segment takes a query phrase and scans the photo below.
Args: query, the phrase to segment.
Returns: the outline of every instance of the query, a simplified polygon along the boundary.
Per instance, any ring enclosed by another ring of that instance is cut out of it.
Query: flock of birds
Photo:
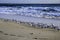
[[[23,24],[28,25],[35,28],[47,28],[54,29],[59,31],[60,29],[59,30],[58,26],[54,26],[54,24],[46,25],[48,24],[39,23],[27,22],[19,21],[12,19],[13,20],[7,19],[2,19],[2,18],[0,19],[6,21],[4,22],[12,21],[17,23],[18,24]]]

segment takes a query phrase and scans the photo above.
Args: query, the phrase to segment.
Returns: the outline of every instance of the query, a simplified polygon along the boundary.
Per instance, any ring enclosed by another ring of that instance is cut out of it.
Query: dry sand
[[[2,20],[0,20],[0,40],[60,40],[60,31],[57,31],[53,29],[42,29],[34,28],[28,25],[20,24],[18,24],[14,22],[6,22]]]

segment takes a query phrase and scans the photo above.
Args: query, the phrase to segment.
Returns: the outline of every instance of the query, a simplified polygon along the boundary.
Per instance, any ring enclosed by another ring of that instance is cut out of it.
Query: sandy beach
[[[46,29],[48,28],[44,29],[45,28],[42,29],[34,28],[28,25],[22,24],[18,24],[15,22],[10,21],[8,22],[1,20],[0,21],[0,40],[60,40],[60,31],[59,31],[52,29]]]

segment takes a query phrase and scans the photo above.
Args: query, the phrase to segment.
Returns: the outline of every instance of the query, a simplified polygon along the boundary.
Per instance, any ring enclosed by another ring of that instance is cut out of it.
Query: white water
[[[13,19],[19,21],[29,22],[40,23],[49,24],[47,25],[54,24],[56,26],[58,26],[60,30],[60,20],[56,19],[50,19],[42,18],[38,17],[40,18],[36,17],[31,17],[18,15],[16,14],[20,14],[24,15],[22,14],[28,15],[26,14],[30,15],[34,15],[31,13],[36,13],[34,14],[35,16],[38,15],[36,16],[41,15],[45,13],[49,14],[60,15],[60,13],[55,12],[57,13],[49,12],[51,13],[47,12],[40,12],[34,9],[39,9],[39,8],[36,7],[31,7],[30,6],[31,10],[26,10],[30,7],[25,7],[27,8],[23,7],[18,9],[16,8],[11,8],[14,10],[8,10],[12,7],[7,7],[3,8],[5,7],[0,7],[0,18],[11,19]],[[42,7],[40,7],[40,9],[40,10],[44,8]],[[60,10],[56,8],[56,10],[60,11]],[[48,9],[46,7],[43,9]]]
[[[55,26],[59,26],[60,29],[60,20],[58,20],[54,19],[56,20],[52,19],[41,18],[31,17],[23,16],[11,15],[5,15],[7,14],[3,15],[5,14],[0,14],[0,18],[11,19],[13,19],[18,21],[29,22],[40,23],[49,24],[47,25],[54,24]]]

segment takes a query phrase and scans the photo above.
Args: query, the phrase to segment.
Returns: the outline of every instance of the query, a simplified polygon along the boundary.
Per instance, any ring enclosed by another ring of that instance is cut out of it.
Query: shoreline
[[[19,21],[15,20],[11,19],[13,20],[8,19],[0,18],[0,20],[2,20],[6,22],[14,22],[18,24],[30,25],[28,26],[40,29],[43,28],[41,29],[45,28],[46,30],[46,28],[50,29],[54,29],[55,30],[60,31],[60,28],[59,30],[58,26],[54,26],[53,24],[48,25],[43,23],[39,23],[27,22]]]

